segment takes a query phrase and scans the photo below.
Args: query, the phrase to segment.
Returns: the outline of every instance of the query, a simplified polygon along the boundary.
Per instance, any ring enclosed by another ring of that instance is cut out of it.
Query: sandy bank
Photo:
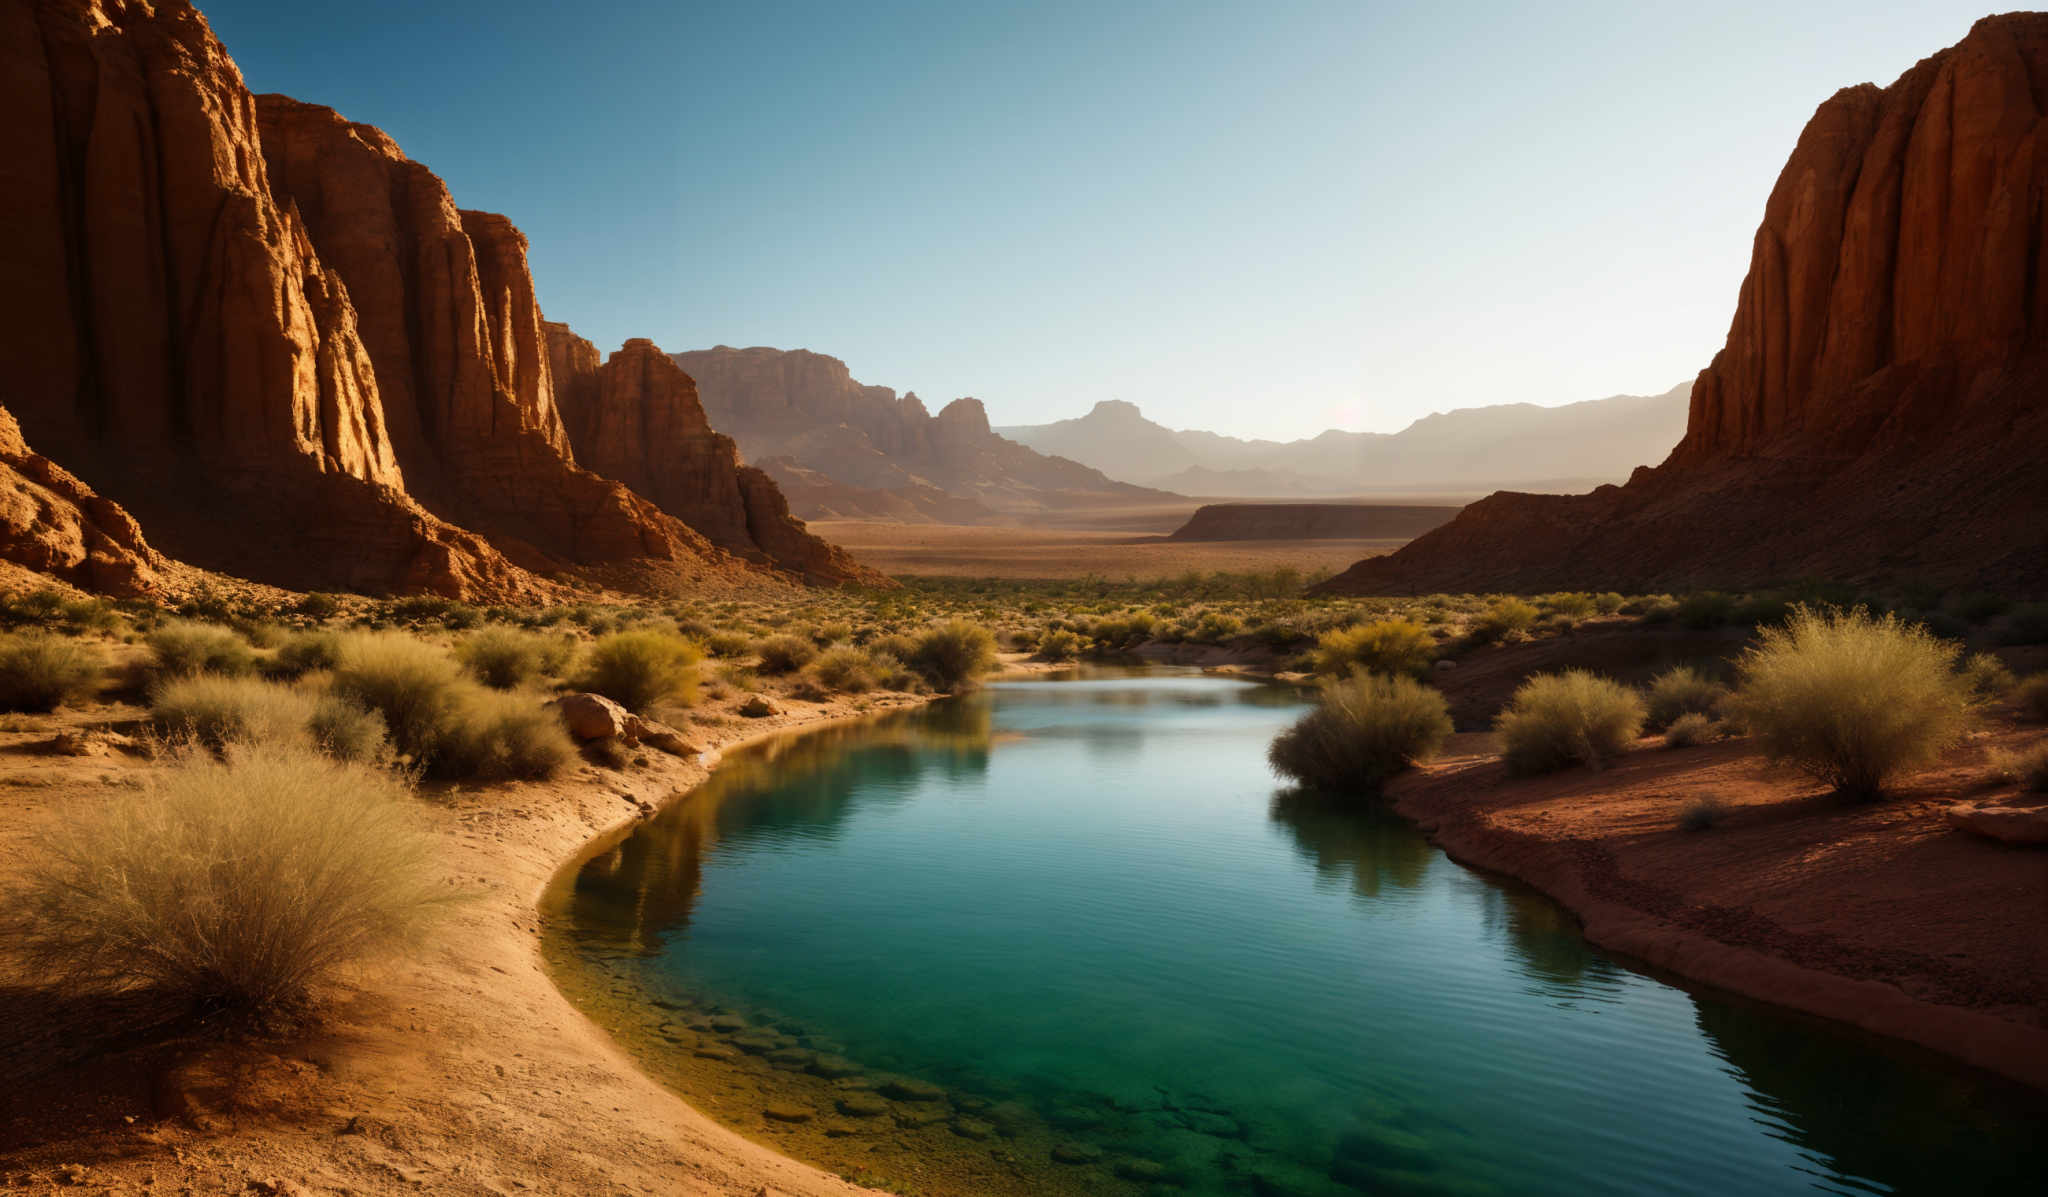
[[[1589,939],[1610,950],[1705,984],[1916,1043],[2034,1087],[2048,1084],[2048,853],[1987,842],[1946,827],[1941,812],[1958,799],[2035,804],[2042,799],[1983,787],[1985,751],[2039,741],[2039,732],[2004,729],[1977,738],[1879,804],[1846,806],[1794,775],[1771,769],[1743,743],[1667,751],[1654,739],[1604,771],[1575,770],[1545,778],[1510,780],[1484,734],[1456,736],[1447,757],[1390,787],[1395,809],[1418,822],[1454,859],[1532,884],[1577,914]],[[1678,830],[1677,814],[1690,799],[1715,796],[1729,811],[1721,825],[1702,833]]]

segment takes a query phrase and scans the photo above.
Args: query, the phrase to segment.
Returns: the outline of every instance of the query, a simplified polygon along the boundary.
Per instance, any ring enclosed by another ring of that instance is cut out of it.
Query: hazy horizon
[[[856,378],[943,402],[973,394],[998,425],[1046,424],[1121,398],[1164,425],[1285,442],[1331,429],[1395,432],[1430,412],[1516,401],[1551,406],[1620,394],[1658,394],[1703,368],[1724,338],[1767,192],[1813,108],[1844,85],[1889,82],[1919,59],[1961,38],[1981,10],[1952,4],[1749,6],[1735,14],[1581,5],[1565,9],[1371,7],[1322,2],[1262,8],[1255,20],[1222,5],[1043,6],[1002,12],[908,3],[870,12],[803,4],[680,10],[641,1],[573,13],[534,4],[361,5],[342,11],[216,0],[204,10],[254,91],[282,91],[380,127],[448,182],[459,205],[506,213],[528,236],[541,305],[607,351],[635,335],[678,351],[724,344],[806,348],[846,360]]]

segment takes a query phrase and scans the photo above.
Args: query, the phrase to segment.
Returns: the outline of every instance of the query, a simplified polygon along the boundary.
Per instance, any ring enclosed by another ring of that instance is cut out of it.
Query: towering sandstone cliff
[[[579,460],[609,477],[616,478],[708,537],[711,542],[744,558],[768,561],[814,581],[881,581],[880,576],[852,561],[844,552],[809,534],[791,514],[778,487],[762,470],[742,465],[733,439],[713,431],[700,405],[694,381],[649,339],[633,338],[601,365],[596,347],[557,322],[545,326],[549,360],[570,443]]]
[[[520,597],[547,591],[534,572],[573,567],[676,585],[786,569],[825,581],[855,576],[855,567],[800,531],[774,527],[764,543],[733,535],[774,500],[735,489],[725,510],[699,509],[726,548],[621,483],[577,466],[554,394],[550,356],[520,234],[503,216],[457,210],[444,184],[377,130],[281,96],[252,97],[201,15],[180,0],[0,0],[0,221],[0,376],[27,439],[136,515],[162,548],[196,564],[287,585]]]
[[[2048,14],[2016,14],[1982,19],[1962,42],[1919,63],[1889,87],[1849,87],[1819,106],[1768,199],[1726,344],[1694,384],[1686,435],[1662,466],[1638,470],[1628,484],[1570,498],[1497,494],[1392,556],[1363,561],[1329,586],[1347,592],[1747,584],[1816,575],[1862,580],[1898,578],[2026,592],[2048,591],[2048,114]]]

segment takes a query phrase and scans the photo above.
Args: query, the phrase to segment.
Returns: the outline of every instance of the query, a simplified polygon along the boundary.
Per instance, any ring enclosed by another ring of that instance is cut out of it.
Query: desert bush
[[[936,689],[950,691],[967,684],[994,667],[996,660],[995,636],[986,628],[962,619],[953,619],[929,628],[917,636],[914,649],[904,662],[920,674]]]
[[[646,629],[613,633],[600,639],[590,650],[574,683],[579,689],[600,693],[635,711],[645,711],[661,701],[687,706],[695,702],[701,653],[695,644],[673,633]]]
[[[156,679],[187,677],[201,672],[232,676],[247,675],[255,669],[255,657],[250,645],[240,636],[224,627],[187,621],[175,621],[165,624],[149,634],[145,641],[152,654],[152,673]]]
[[[794,672],[809,664],[817,655],[817,647],[807,638],[786,634],[765,637],[754,648],[760,659],[758,669],[763,673],[772,675]]]
[[[1470,633],[1475,642],[1488,643],[1516,638],[1524,634],[1534,623],[1539,613],[1535,606],[1518,598],[1508,596],[1494,600],[1473,622]]]
[[[1782,628],[1766,628],[1737,663],[1742,680],[1730,707],[1773,759],[1789,762],[1851,797],[1875,797],[1898,772],[1930,763],[1965,730],[1970,694],[1967,684],[1953,669],[1958,648],[1895,616],[1874,617],[1862,608],[1822,612],[1800,605]]]
[[[157,690],[151,704],[151,722],[159,734],[174,740],[189,739],[217,751],[231,743],[291,743],[301,741],[308,731],[316,702],[311,695],[284,685],[253,678],[201,673],[165,681]]]
[[[1318,640],[1313,655],[1313,671],[1321,675],[1342,678],[1358,667],[1378,673],[1420,676],[1426,674],[1435,655],[1435,642],[1423,625],[1407,619],[1389,619],[1324,633]]]
[[[263,673],[272,677],[294,679],[311,672],[333,669],[340,661],[342,638],[337,632],[321,629],[296,633],[283,639],[268,662],[264,662]]]
[[[1598,604],[1593,595],[1577,592],[1565,592],[1545,596],[1540,603],[1540,607],[1565,623],[1572,624],[1589,617],[1598,611]]]
[[[1665,727],[1683,715],[1692,714],[1710,715],[1729,693],[1727,687],[1690,667],[1679,666],[1668,670],[1653,679],[1646,693],[1646,726],[1653,730]]]
[[[388,738],[383,718],[377,712],[365,709],[332,694],[323,694],[316,697],[305,727],[315,746],[328,755],[342,760],[366,763],[384,760]]]
[[[1978,703],[1995,702],[2014,690],[2018,683],[2017,678],[1998,656],[1991,653],[1978,653],[1970,656],[1961,666],[1959,672],[1974,701]]]
[[[427,768],[430,776],[484,780],[541,780],[555,775],[575,757],[575,748],[558,715],[535,694],[469,688],[455,703]]]
[[[2033,674],[2017,684],[2013,692],[2024,711],[2037,721],[2048,721],[2048,673]]]
[[[1037,656],[1045,661],[1060,662],[1072,660],[1080,652],[1083,645],[1082,638],[1072,631],[1063,628],[1046,631],[1038,640]]]
[[[753,643],[752,638],[742,633],[731,631],[713,631],[702,639],[706,651],[710,656],[721,659],[732,659],[745,656],[751,651]]]
[[[319,620],[331,619],[342,611],[342,603],[336,596],[322,592],[307,593],[293,608],[297,613]]]
[[[1709,715],[1697,712],[1686,712],[1670,721],[1664,732],[1664,743],[1667,748],[1691,747],[1712,742],[1720,738],[1721,731],[1718,723]]]
[[[1626,600],[1620,593],[1609,591],[1592,596],[1595,608],[1601,615],[1613,615],[1622,609]]]
[[[1585,671],[1573,670],[1562,673],[1538,675],[1524,682],[1494,724],[1509,770],[1522,775],[1551,771],[1582,763],[1597,768],[1606,760],[1628,751],[1641,731],[1645,710],[1641,697],[1627,687]]]
[[[1689,800],[1680,810],[1678,825],[1682,831],[1696,832],[1712,829],[1725,818],[1726,810],[1720,800],[1710,795]]]
[[[47,712],[90,695],[104,672],[104,656],[99,647],[38,630],[0,634],[0,712]]]
[[[824,651],[811,666],[811,671],[818,683],[829,690],[850,693],[860,693],[874,688],[878,682],[875,662],[868,652],[850,645],[840,645]]]
[[[1274,739],[1267,756],[1276,771],[1310,788],[1338,792],[1375,793],[1389,778],[1433,756],[1453,730],[1443,695],[1405,675],[1375,675],[1361,670],[1347,678],[1326,683],[1317,706]]]
[[[1198,643],[1211,644],[1220,644],[1240,634],[1244,626],[1242,618],[1228,613],[1213,610],[1204,612],[1189,631],[1187,638]]]
[[[382,718],[394,749],[422,767],[429,765],[455,717],[455,711],[468,686],[455,662],[441,649],[402,633],[357,633],[345,638],[332,683],[334,695],[377,713]]]
[[[432,837],[417,823],[404,780],[385,771],[331,760],[301,746],[233,747],[223,760],[201,752],[180,758],[140,792],[117,796],[104,809],[51,824],[23,857],[26,868],[6,901],[9,938],[33,976],[66,992],[142,989],[204,1009],[259,1013],[300,1004],[314,984],[342,965],[410,943],[449,896],[434,874]]]
[[[491,625],[468,634],[455,647],[455,657],[476,680],[493,689],[505,690],[514,689],[558,673],[567,668],[575,643],[566,637]]]
[[[849,621],[834,621],[819,625],[814,631],[812,638],[821,649],[839,643],[851,640],[853,636],[853,627]]]
[[[1998,780],[2018,784],[2029,791],[2048,794],[2048,742],[2021,751],[1993,751],[1989,761],[1991,775]]]

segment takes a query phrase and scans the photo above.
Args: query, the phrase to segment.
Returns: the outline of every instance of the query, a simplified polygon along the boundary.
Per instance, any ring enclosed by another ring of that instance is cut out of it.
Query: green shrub
[[[1534,774],[1582,764],[1597,768],[1608,759],[1626,752],[1640,733],[1645,715],[1642,699],[1628,687],[1585,671],[1573,670],[1558,674],[1543,674],[1528,679],[1516,692],[1509,706],[1498,716],[1495,726],[1509,770],[1518,774]]]
[[[310,672],[334,669],[340,661],[342,638],[339,633],[322,629],[297,633],[285,638],[277,648],[271,660],[264,665],[264,672],[270,676],[293,680]]]
[[[346,761],[369,763],[382,761],[385,756],[388,738],[383,719],[378,713],[365,709],[332,694],[323,694],[316,699],[307,721],[306,728],[315,746],[328,755]]]
[[[356,633],[344,639],[333,681],[334,695],[377,713],[382,718],[394,749],[421,767],[429,767],[452,723],[467,686],[455,662],[438,648],[401,632]]]
[[[1599,608],[1596,599],[1590,594],[1569,592],[1545,596],[1539,605],[1562,622],[1573,624],[1596,613]]]
[[[1594,607],[1601,615],[1613,615],[1621,610],[1626,600],[1623,595],[1610,591],[1593,596]]]
[[[786,634],[780,634],[764,638],[754,648],[760,659],[759,671],[766,674],[782,674],[796,671],[810,663],[817,656],[817,647],[807,638]]]
[[[1208,611],[1203,613],[1190,632],[1188,638],[1198,643],[1211,644],[1220,644],[1241,634],[1244,625],[1241,618],[1224,612]]]
[[[456,645],[455,656],[476,680],[494,689],[507,690],[520,687],[559,673],[568,666],[575,642],[564,637],[492,625],[468,634]]]
[[[153,656],[153,674],[158,679],[185,677],[204,672],[230,676],[244,676],[254,671],[255,657],[250,645],[239,635],[223,627],[186,621],[172,621],[148,634],[146,643]]]
[[[100,648],[40,630],[0,634],[0,712],[47,712],[90,696],[104,673],[104,656]]]
[[[1742,683],[1730,705],[1772,758],[1791,763],[1849,796],[1867,798],[1880,794],[1887,781],[1900,772],[1930,763],[1960,738],[1966,726],[1970,694],[1966,681],[1953,670],[1958,648],[1890,614],[1878,619],[1864,610],[1819,612],[1801,605],[1782,628],[1767,628],[1738,662]]]
[[[115,796],[105,808],[52,823],[21,857],[23,870],[7,894],[5,937],[37,980],[69,994],[142,989],[204,1009],[255,1013],[299,1005],[313,985],[337,968],[411,943],[450,893],[437,877],[432,836],[418,824],[404,781],[385,771],[326,759],[302,746],[233,747],[224,760],[203,753],[186,756],[158,775],[143,792]]]
[[[1665,727],[1685,714],[1711,715],[1728,694],[1728,688],[1690,667],[1678,666],[1655,677],[1648,688],[1646,727],[1653,730]]]
[[[471,778],[481,780],[541,780],[554,776],[575,757],[575,748],[558,715],[536,695],[472,688],[460,696],[428,768],[431,775],[448,778]]]
[[[1517,638],[1525,634],[1540,614],[1535,606],[1518,598],[1508,596],[1494,600],[1474,622],[1471,629],[1471,636],[1476,642],[1489,643]]]
[[[1664,743],[1667,748],[1691,747],[1713,742],[1721,737],[1720,725],[1709,714],[1689,712],[1680,715],[1670,721],[1664,732]]]
[[[849,645],[840,645],[828,649],[819,656],[811,667],[812,674],[821,685],[830,690],[849,693],[860,693],[874,688],[878,681],[875,661],[865,650]]]
[[[703,639],[706,651],[715,658],[728,659],[743,657],[751,651],[753,643],[752,638],[744,634],[730,631],[714,631]]]
[[[2037,721],[2048,721],[2048,673],[2031,675],[2016,686],[2013,692],[2024,711]]]
[[[1313,671],[1323,676],[1344,677],[1357,667],[1378,673],[1407,675],[1419,677],[1426,674],[1435,655],[1436,643],[1423,625],[1407,619],[1389,619],[1345,629],[1332,630],[1319,637],[1313,656]]]
[[[1336,792],[1374,793],[1391,777],[1433,756],[1453,730],[1443,695],[1405,675],[1380,676],[1361,671],[1345,679],[1326,683],[1318,706],[1277,737],[1269,748],[1268,759],[1277,772],[1313,789]]]
[[[851,640],[854,629],[849,621],[835,621],[820,625],[814,630],[813,641],[822,649],[834,644]]]
[[[342,604],[336,596],[321,592],[312,592],[305,595],[294,607],[296,612],[314,619],[323,620],[330,619],[341,612]]]
[[[151,704],[152,724],[160,734],[172,739],[191,739],[216,751],[231,743],[291,743],[303,740],[312,718],[315,704],[313,697],[291,687],[250,677],[235,677],[203,673],[167,680],[157,690]]]
[[[2036,745],[2029,749],[2015,752],[1993,751],[1989,762],[1991,775],[1998,780],[2018,784],[2027,790],[2037,793],[2048,793],[2048,743]]]
[[[574,684],[580,689],[601,694],[641,713],[663,701],[686,706],[695,702],[701,652],[695,644],[673,633],[650,630],[633,630],[606,635],[592,647]]]
[[[1710,796],[1703,796],[1690,801],[1681,808],[1678,824],[1681,831],[1696,832],[1710,830],[1721,822],[1726,816],[1725,808],[1718,798]]]
[[[905,662],[937,689],[949,692],[969,683],[995,666],[997,657],[994,635],[986,628],[964,620],[953,619],[927,629],[917,637],[914,649]]]
[[[1062,662],[1074,659],[1080,653],[1083,643],[1081,637],[1068,629],[1054,629],[1044,633],[1038,640],[1037,655],[1040,659],[1053,662]]]
[[[1978,703],[1995,702],[2014,690],[2018,683],[2017,678],[1998,656],[1991,653],[1972,654],[1958,670],[1974,701]]]

